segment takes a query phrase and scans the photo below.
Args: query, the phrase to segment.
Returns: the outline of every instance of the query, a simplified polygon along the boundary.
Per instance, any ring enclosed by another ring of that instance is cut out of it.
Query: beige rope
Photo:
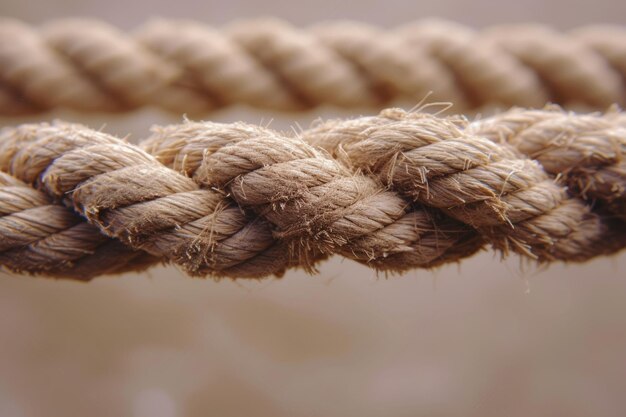
[[[455,110],[462,111],[488,105],[507,108],[511,106],[542,107],[546,101],[601,110],[613,103],[626,104],[626,30],[621,27],[593,26],[565,33],[534,25],[512,25],[477,31],[445,21],[421,21],[391,30],[382,30],[355,22],[335,22],[299,30],[284,22],[269,19],[236,22],[221,30],[188,21],[161,20],[150,22],[128,35],[102,22],[83,19],[56,20],[37,29],[12,19],[0,19],[0,115],[25,114],[61,107],[84,111],[123,111],[151,104],[178,113],[199,114],[236,103],[270,109],[297,110],[323,104],[344,107],[380,106],[395,101],[414,103],[432,91],[432,99],[455,103]]]
[[[626,117],[618,111],[588,115],[567,113],[555,107],[542,110],[514,110],[471,123],[461,117],[443,117],[389,108],[375,117],[323,122],[297,135],[287,136],[265,128],[239,123],[190,122],[158,128],[139,146],[74,123],[30,124],[2,130],[0,141],[0,259],[4,268],[18,272],[85,279],[108,273],[143,269],[156,262],[171,262],[196,276],[264,277],[297,266],[312,270],[317,262],[335,253],[387,272],[432,267],[469,256],[488,244],[505,254],[512,251],[539,262],[558,261],[576,262],[621,250],[626,243]]]

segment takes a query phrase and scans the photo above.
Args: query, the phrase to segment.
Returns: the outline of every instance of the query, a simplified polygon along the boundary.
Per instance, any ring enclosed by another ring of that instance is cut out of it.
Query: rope
[[[160,20],[151,22],[128,34],[102,22],[83,19],[56,20],[37,29],[10,18],[0,22],[0,114],[9,115],[34,113],[60,107],[83,111],[104,111],[119,112],[150,105],[178,113],[198,115],[233,104],[243,104],[266,109],[299,110],[323,104],[349,108],[383,106],[400,101],[415,103],[432,91],[431,99],[455,103],[456,109],[464,111],[489,105],[507,108],[513,105],[538,108],[549,102],[602,110],[614,103],[626,105],[626,31],[622,27],[592,26],[565,33],[535,25],[512,25],[477,31],[445,21],[421,21],[386,31],[355,22],[334,22],[299,30],[284,22],[270,19],[235,22],[222,30],[187,21]]]
[[[430,268],[467,257],[489,244],[504,255],[513,252],[539,262],[577,262],[620,251],[626,244],[626,116],[615,109],[604,114],[578,115],[552,107],[541,110],[516,109],[472,122],[458,116],[445,117],[390,108],[373,117],[322,122],[295,135],[285,135],[266,128],[240,123],[193,122],[156,128],[139,146],[74,123],[28,124],[2,130],[0,142],[0,262],[5,269],[24,273],[85,279],[104,274],[144,269],[157,262],[175,263],[192,276],[259,278],[299,266],[313,272],[316,264],[335,253],[382,271],[398,272],[416,268]]]

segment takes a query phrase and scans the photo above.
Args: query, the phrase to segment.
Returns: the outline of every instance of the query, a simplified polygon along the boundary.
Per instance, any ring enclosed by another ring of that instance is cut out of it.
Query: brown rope
[[[557,261],[576,262],[619,251],[626,245],[626,161],[626,117],[618,111],[589,115],[568,114],[555,107],[542,110],[513,110],[477,121],[390,109],[375,117],[323,122],[293,137],[248,124],[193,123],[154,128],[152,136],[138,146],[83,126],[65,123],[24,125],[2,130],[0,141],[0,260],[4,268],[18,272],[85,279],[108,273],[143,269],[156,262],[173,262],[195,276],[264,277],[297,266],[312,270],[317,261],[336,253],[383,271],[402,271],[414,268],[428,268],[467,257],[488,244],[506,254],[511,251],[540,262]]]
[[[240,21],[218,30],[198,23],[167,20],[152,21],[128,35],[102,22],[83,19],[56,20],[37,29],[12,19],[0,19],[0,115],[25,114],[61,107],[84,111],[123,111],[151,104],[178,113],[199,114],[236,103],[270,109],[297,110],[323,104],[345,107],[381,106],[396,101],[417,102],[432,90],[432,99],[455,103],[455,108],[460,111],[491,105],[507,108],[513,105],[538,108],[548,102],[602,109],[613,103],[626,104],[626,30],[621,27],[596,26],[583,28],[566,34],[535,25],[512,25],[477,31],[445,21],[421,21],[386,31],[355,22],[333,22],[303,30],[275,20]]]

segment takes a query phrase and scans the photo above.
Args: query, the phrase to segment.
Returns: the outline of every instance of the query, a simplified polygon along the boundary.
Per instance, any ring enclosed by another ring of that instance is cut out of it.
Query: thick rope
[[[552,108],[541,110],[514,110],[472,123],[461,117],[443,117],[389,108],[375,117],[323,122],[297,135],[286,136],[266,128],[240,123],[191,122],[154,129],[152,135],[138,146],[83,126],[64,123],[23,125],[4,129],[0,136],[0,258],[3,267],[16,272],[85,279],[108,273],[144,269],[156,262],[174,263],[193,276],[264,277],[296,266],[312,270],[318,261],[335,253],[383,271],[403,271],[415,268],[429,268],[468,257],[488,244],[505,254],[513,252],[539,262],[559,261],[576,262],[616,252],[626,246],[626,116],[615,110],[605,114],[579,115]]]
[[[538,25],[512,25],[477,31],[445,21],[421,21],[391,30],[382,30],[355,22],[335,22],[299,30],[281,21],[267,19],[237,22],[221,29],[186,21],[159,20],[150,22],[128,35],[102,22],[82,19],[56,20],[37,29],[12,19],[0,19],[0,114],[7,115],[34,113],[60,107],[84,111],[125,111],[147,105],[157,106],[173,112],[196,115],[237,103],[267,109],[298,110],[324,104],[342,107],[380,107],[393,102],[415,103],[432,91],[431,99],[455,103],[457,112],[488,106],[508,108],[514,105],[539,108],[548,102],[603,110],[613,103],[626,105],[626,28],[592,25],[565,34]]]

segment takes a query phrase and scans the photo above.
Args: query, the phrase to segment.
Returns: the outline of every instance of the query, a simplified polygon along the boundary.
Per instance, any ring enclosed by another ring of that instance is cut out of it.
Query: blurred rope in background
[[[175,113],[185,113],[196,117],[233,104],[243,104],[258,108],[297,111],[325,104],[343,108],[378,109],[394,104],[414,104],[432,91],[431,100],[454,103],[456,113],[488,107],[508,108],[512,106],[542,107],[549,102],[577,108],[604,110],[612,104],[624,105],[626,101],[626,30],[621,26],[597,25],[562,33],[545,26],[529,24],[503,25],[477,31],[461,25],[441,20],[424,20],[387,30],[351,21],[337,21],[299,29],[277,19],[239,20],[221,29],[195,22],[163,19],[151,21],[128,34],[102,21],[87,19],[61,19],[36,27],[5,17],[0,22],[0,115],[32,114],[56,108],[66,108],[86,112],[122,112],[144,106],[156,106]]]

